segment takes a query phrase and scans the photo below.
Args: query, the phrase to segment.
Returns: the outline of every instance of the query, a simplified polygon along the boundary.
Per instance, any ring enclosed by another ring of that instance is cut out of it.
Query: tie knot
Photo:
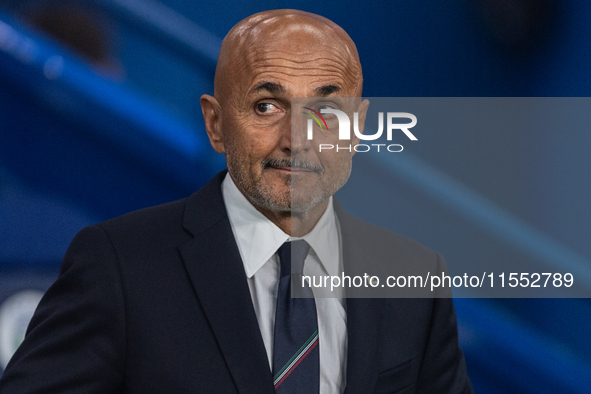
[[[304,261],[309,251],[310,247],[306,241],[302,240],[296,240],[298,241],[285,242],[278,250],[278,254],[280,259],[281,269],[281,273],[280,277],[283,277],[292,273],[296,273],[303,274],[303,269]]]

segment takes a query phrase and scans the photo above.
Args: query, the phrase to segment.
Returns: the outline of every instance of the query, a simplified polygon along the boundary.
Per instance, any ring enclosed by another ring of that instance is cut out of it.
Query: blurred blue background
[[[237,21],[270,7],[268,2],[251,1],[125,0],[0,0],[0,372],[21,335],[38,294],[45,290],[57,276],[61,259],[71,239],[81,228],[136,209],[185,197],[197,189],[224,166],[223,158],[211,150],[202,125],[199,97],[204,93],[212,94],[215,63],[221,39]],[[588,96],[591,91],[591,2],[570,0],[450,0],[445,2],[417,0],[404,2],[352,2],[274,1],[272,8],[296,8],[324,15],[342,26],[356,42],[364,69],[364,96],[472,96]],[[591,259],[590,159],[591,134],[584,130],[555,131],[551,127],[519,131],[499,130],[497,135],[427,135],[408,153],[412,164],[422,172],[420,176],[395,164],[387,166],[356,156],[351,186],[360,178],[375,177],[399,183],[400,195],[392,197],[401,218],[394,229],[442,253],[447,260],[503,256],[530,235],[558,247],[565,259],[575,255],[583,270]],[[591,393],[591,342],[587,336],[591,322],[591,302],[587,299],[456,299],[461,342],[476,393]],[[476,208],[502,214],[504,226],[492,228],[486,217],[467,218],[464,201],[486,201]],[[371,197],[361,190],[342,201],[355,214],[355,201],[371,201]],[[526,258],[538,258],[545,250],[534,253],[526,248],[518,251]],[[502,236],[504,228],[516,234],[518,241],[512,243]],[[563,269],[560,256],[552,259],[556,273]],[[480,227],[479,242],[465,242],[476,237],[470,226]],[[451,198],[443,201],[440,193],[451,190]]]

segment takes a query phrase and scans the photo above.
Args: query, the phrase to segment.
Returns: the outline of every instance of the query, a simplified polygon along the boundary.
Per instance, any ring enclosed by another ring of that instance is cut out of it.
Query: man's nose
[[[306,124],[305,117],[302,115],[298,116],[298,113],[292,112],[291,119],[288,126],[288,136],[290,145],[290,149],[292,154],[296,154],[300,152],[308,150],[310,146],[310,142],[307,138]]]

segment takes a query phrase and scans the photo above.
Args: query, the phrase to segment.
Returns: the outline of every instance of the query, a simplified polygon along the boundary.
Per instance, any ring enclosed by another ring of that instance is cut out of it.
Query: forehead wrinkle
[[[273,75],[287,75],[291,77],[325,77],[334,81],[333,84],[336,82],[335,79],[341,81],[346,81],[341,71],[337,69],[329,69],[319,70],[315,68],[309,68],[303,69],[300,67],[265,67],[260,70],[253,70],[252,84],[264,80],[273,79]],[[331,81],[323,81],[327,83]],[[295,81],[287,81],[289,82],[296,82]]]
[[[253,77],[253,81],[257,81],[260,77],[261,80],[266,80],[274,75],[278,75],[288,77],[313,77],[326,79],[322,84],[330,84],[338,86],[343,90],[354,89],[356,85],[357,81],[354,77],[348,73],[344,73],[342,69],[338,67],[328,67],[321,70],[314,67],[301,68],[303,67],[276,66],[266,67],[261,67],[260,71],[255,68],[252,73]]]
[[[344,77],[348,72],[347,67],[337,62],[329,62],[320,67],[314,62],[305,62],[289,64],[268,64],[264,61],[260,62],[253,62],[248,68],[252,73],[262,72],[266,69],[270,70],[275,69],[282,69],[282,68],[290,70],[301,70],[303,74],[309,71],[314,71],[314,73],[321,73],[325,71],[331,71],[341,73]]]
[[[248,63],[247,68],[253,76],[254,80],[259,75],[268,72],[276,72],[287,75],[296,76],[320,76],[325,75],[335,77],[339,80],[348,82],[351,87],[355,85],[357,73],[351,71],[348,63],[336,61],[335,59],[328,57],[321,57],[308,60],[300,60],[286,59],[282,58],[270,58],[253,60]],[[285,64],[278,64],[273,62],[273,60],[280,60]]]
[[[329,51],[318,51],[314,52],[310,51],[302,53],[280,51],[280,50],[267,50],[263,52],[255,51],[245,54],[242,58],[250,62],[265,61],[272,61],[276,60],[296,63],[317,62],[322,61],[335,62],[348,65],[352,63],[347,61],[347,56],[343,56],[342,53],[326,53]]]

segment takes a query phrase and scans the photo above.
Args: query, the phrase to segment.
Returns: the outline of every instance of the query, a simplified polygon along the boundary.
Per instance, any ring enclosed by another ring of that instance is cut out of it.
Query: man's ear
[[[216,152],[221,153],[225,153],[224,141],[221,120],[221,106],[215,97],[205,94],[201,96],[200,102],[202,110],[205,126],[211,145]]]
[[[369,100],[365,99],[359,104],[357,111],[358,115],[358,120],[359,132],[363,135],[365,124],[368,107],[370,103]],[[360,143],[360,138],[353,134],[352,141],[353,146],[354,146]],[[353,150],[352,155],[356,152]]]

